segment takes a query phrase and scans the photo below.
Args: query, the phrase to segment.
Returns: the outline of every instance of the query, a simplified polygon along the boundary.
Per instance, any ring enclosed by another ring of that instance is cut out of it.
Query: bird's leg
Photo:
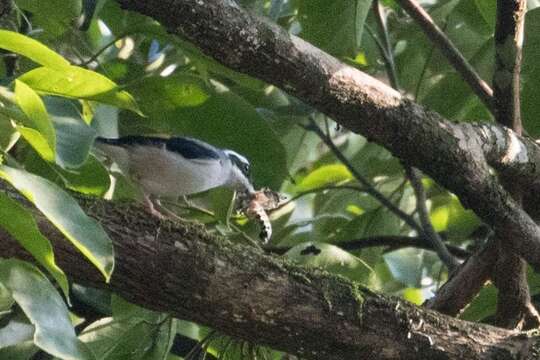
[[[236,203],[237,193],[238,192],[234,191],[230,202],[227,211],[226,218],[225,220],[226,224],[225,224],[228,230],[231,230],[231,225],[230,220],[233,214],[234,209],[235,211]]]
[[[151,215],[155,216],[160,219],[164,219],[167,217],[155,208],[154,202],[150,195],[146,194],[143,194],[144,204]]]
[[[158,206],[159,211],[157,211],[161,214],[162,218],[166,218],[186,223],[194,223],[197,221],[187,219],[180,216],[174,212],[162,205],[159,199],[155,199],[154,203]]]

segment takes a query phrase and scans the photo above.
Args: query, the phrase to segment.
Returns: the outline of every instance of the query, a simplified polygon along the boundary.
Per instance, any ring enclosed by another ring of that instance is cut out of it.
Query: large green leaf
[[[30,213],[15,201],[4,194],[0,192],[0,225],[18,241],[53,277],[59,285],[67,299],[69,295],[68,281],[63,271],[56,264],[51,244],[48,239],[43,236],[39,230],[36,223]]]
[[[82,342],[78,340],[70,320],[67,307],[54,287],[38,269],[28,263],[14,259],[0,261],[0,281],[4,287],[8,289],[15,300],[35,327],[34,338],[34,343],[47,352],[62,359],[94,359],[93,355]]]
[[[53,121],[57,136],[56,163],[64,168],[78,168],[86,161],[96,136],[96,131],[82,120],[78,107],[79,105],[76,101],[63,98],[49,96],[44,99],[48,111]]]
[[[107,360],[125,359],[136,360],[156,360],[165,359],[172,344],[176,331],[176,320],[167,315],[145,309],[127,302],[117,296],[113,296],[111,302],[113,317],[105,318],[92,324],[84,330],[81,336],[81,340],[90,345],[94,352],[100,359]]]
[[[5,30],[0,30],[0,48],[25,56],[39,64],[48,67],[60,70],[64,70],[70,66],[69,62],[60,55],[38,41],[24,35],[18,33]]]
[[[45,67],[41,67],[30,71],[22,75],[19,79],[27,84],[35,90],[41,93],[81,99],[92,100],[130,110],[140,114],[140,111],[133,97],[127,92],[122,90],[112,81],[106,77],[96,72],[75,66],[70,66],[60,71]]]
[[[25,125],[37,130],[43,137],[50,149],[46,151],[44,158],[47,159],[48,153],[53,153],[53,160],[56,146],[56,138],[55,131],[44,104],[39,95],[23,82],[16,80],[15,83],[15,100],[29,120]],[[35,149],[40,152],[39,148]]]
[[[42,158],[52,163],[55,159],[55,153],[47,141],[43,134],[32,128],[19,125],[14,126],[22,136],[36,151]]]
[[[76,247],[82,253],[101,271],[108,282],[113,271],[114,260],[112,242],[97,221],[87,216],[72,197],[50,181],[24,171],[1,165],[0,170],[0,176],[11,183],[14,187],[31,201]]]
[[[371,4],[371,0],[300,0],[297,17],[302,29],[300,35],[306,40],[336,56],[346,56],[354,58],[358,50],[365,20]]]

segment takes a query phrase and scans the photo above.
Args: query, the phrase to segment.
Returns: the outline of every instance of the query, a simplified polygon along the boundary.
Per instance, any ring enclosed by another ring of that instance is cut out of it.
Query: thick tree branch
[[[493,79],[495,103],[495,117],[497,122],[511,129],[517,134],[522,134],[522,124],[520,112],[520,73],[522,54],[523,37],[526,0],[518,0],[504,1],[498,0],[497,5],[497,17],[495,33],[495,70]],[[509,328],[534,328],[538,326],[540,319],[536,310],[532,304],[527,279],[527,267],[524,261],[512,248],[506,238],[498,237],[498,257],[492,278],[498,290],[498,303],[495,318],[495,323],[501,326]],[[522,203],[523,188],[509,179],[503,179],[507,188],[518,203]]]
[[[269,346],[310,359],[433,359],[437,358],[454,359],[534,359],[532,348],[540,339],[493,327],[465,322],[416,307],[404,301],[375,294],[359,285],[317,269],[308,270],[277,258],[264,255],[259,249],[231,243],[223,239],[207,234],[202,227],[175,224],[148,217],[142,209],[108,202],[88,200],[81,202],[87,212],[102,224],[113,240],[116,256],[116,266],[109,288],[132,302],[154,310],[168,312],[179,318],[190,320],[213,327],[229,335]],[[104,286],[102,277],[62,236],[53,226],[41,219],[39,223],[41,231],[53,242],[58,263],[73,280],[85,285]],[[0,254],[4,257],[28,258],[27,254],[1,229],[0,234]]]
[[[540,229],[503,188],[486,163],[486,158],[492,160],[491,165],[497,168],[504,159],[495,160],[485,150],[500,149],[501,139],[493,136],[498,131],[491,127],[485,132],[481,127],[453,124],[415,104],[387,86],[363,73],[348,66],[264,19],[251,15],[233,1],[217,0],[210,2],[191,0],[173,1],[116,0],[124,7],[152,17],[159,21],[171,32],[189,39],[203,51],[225,65],[276,85],[330,116],[342,125],[382,145],[410,165],[417,167],[460,197],[463,203],[472,209],[488,224],[512,242],[513,248],[534,266],[540,269]],[[521,162],[522,158],[513,153],[508,156],[510,162]],[[493,135],[486,140],[491,144],[484,147],[485,135]],[[540,166],[532,172],[540,172]],[[537,149],[533,156],[539,157]]]
[[[485,247],[473,255],[468,259],[452,274],[450,279],[438,290],[436,296],[427,301],[426,305],[430,308],[451,316],[456,316],[469,305],[492,275],[494,264],[497,258],[497,247],[494,241],[490,241]]]
[[[396,0],[400,5],[418,24],[422,29],[426,35],[431,41],[433,45],[437,47],[450,63],[467,83],[478,97],[491,112],[494,113],[493,96],[493,91],[490,87],[477,73],[473,67],[455,46],[452,42],[440,28],[436,24],[427,12],[414,0]]]

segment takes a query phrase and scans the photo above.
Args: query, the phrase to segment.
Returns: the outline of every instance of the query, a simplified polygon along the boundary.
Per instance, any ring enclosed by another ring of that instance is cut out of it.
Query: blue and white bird
[[[163,217],[162,213],[156,209],[160,197],[177,197],[200,193],[213,188],[224,186],[250,194],[254,193],[254,188],[250,180],[250,165],[248,160],[243,156],[231,150],[218,148],[197,139],[186,137],[179,137],[165,138],[142,136],[128,136],[115,139],[98,137],[95,142],[96,148],[117,164],[122,173],[134,182],[139,185],[142,191],[145,203],[153,215]]]

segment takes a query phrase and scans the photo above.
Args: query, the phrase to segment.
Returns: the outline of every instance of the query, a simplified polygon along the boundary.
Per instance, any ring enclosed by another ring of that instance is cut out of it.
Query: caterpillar
[[[272,233],[272,227],[267,211],[277,208],[284,199],[279,193],[267,188],[262,188],[262,189],[251,194],[244,193],[239,196],[240,203],[240,207],[245,214],[250,218],[258,222],[261,230],[260,231],[259,238],[266,244],[270,240]]]

